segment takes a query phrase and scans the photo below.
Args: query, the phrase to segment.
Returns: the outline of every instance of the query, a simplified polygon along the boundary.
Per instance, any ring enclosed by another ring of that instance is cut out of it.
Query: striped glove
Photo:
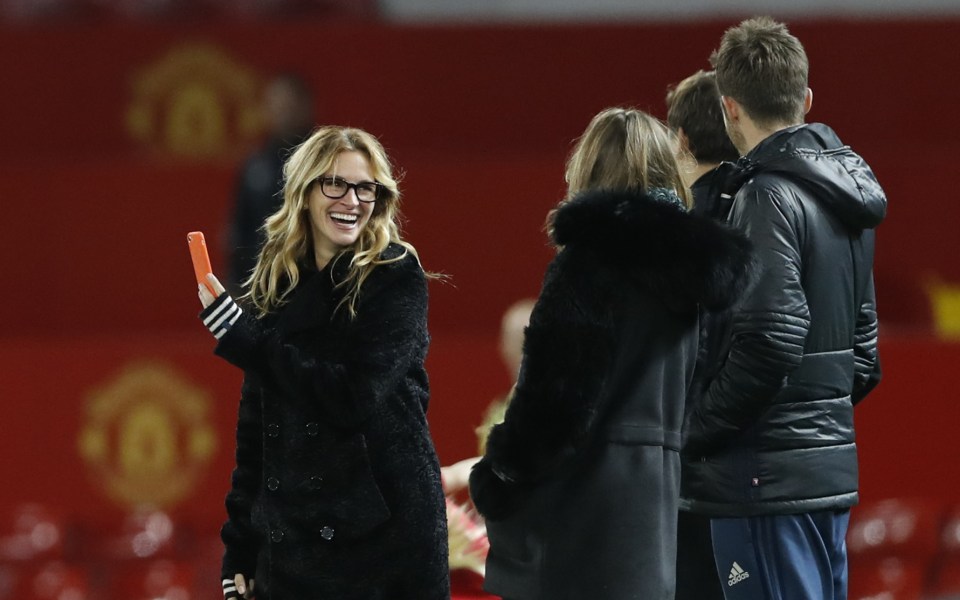
[[[223,592],[225,600],[238,600],[246,598],[253,598],[254,580],[250,579],[249,582],[249,587],[242,590],[238,589],[238,583],[233,579],[223,579],[222,584]],[[242,585],[246,580],[242,575],[238,575]]]
[[[230,295],[225,292],[220,295],[217,299],[200,313],[200,317],[203,323],[218,340],[222,337],[231,326],[235,323],[242,313],[242,309],[236,303]]]
[[[223,579],[222,584],[224,599],[227,600],[237,600],[241,598],[241,597],[237,589],[236,583],[230,579]]]

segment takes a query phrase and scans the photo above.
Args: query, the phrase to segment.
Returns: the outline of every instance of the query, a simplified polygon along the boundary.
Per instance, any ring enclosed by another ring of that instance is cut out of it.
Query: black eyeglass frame
[[[314,179],[314,183],[319,184],[321,192],[327,197],[331,199],[340,199],[346,196],[352,188],[358,201],[366,203],[375,203],[380,199],[381,191],[385,187],[380,182],[374,181],[363,181],[355,183],[350,183],[341,177],[335,176],[322,176]],[[333,183],[338,182],[345,186],[345,191],[339,195],[331,195],[325,188],[325,182]],[[374,198],[371,200],[365,200],[360,197],[359,186],[364,186],[367,185],[374,185]]]

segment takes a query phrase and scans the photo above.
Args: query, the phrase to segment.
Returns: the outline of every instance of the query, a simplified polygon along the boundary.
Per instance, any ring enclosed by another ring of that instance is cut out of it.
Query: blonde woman
[[[237,432],[236,466],[226,503],[228,518],[221,532],[225,547],[222,576],[225,597],[289,600],[310,598],[439,600],[449,597],[444,503],[438,462],[426,422],[428,387],[423,363],[428,346],[426,278],[413,247],[401,239],[396,222],[400,195],[384,150],[374,137],[358,129],[326,127],[317,130],[291,155],[284,168],[284,205],[265,222],[266,240],[250,279],[243,309],[211,278],[217,298],[200,286],[201,319],[218,340],[215,352],[244,371]]]
[[[674,598],[681,433],[685,402],[698,350],[698,306],[716,310],[729,307],[749,283],[752,261],[747,240],[711,220],[690,214],[690,194],[680,178],[674,137],[661,122],[638,110],[615,108],[598,113],[579,140],[567,164],[568,195],[548,217],[548,230],[558,252],[547,272],[526,333],[518,382],[503,423],[491,429],[485,455],[469,476],[472,499],[486,520],[490,546],[486,566],[485,590],[511,600],[594,598],[658,600]]]

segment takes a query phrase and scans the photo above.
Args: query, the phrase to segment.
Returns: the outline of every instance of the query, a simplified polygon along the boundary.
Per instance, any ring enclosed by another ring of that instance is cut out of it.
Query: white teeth
[[[332,218],[345,221],[356,222],[358,218],[358,215],[345,213],[339,213],[335,212],[329,214]]]

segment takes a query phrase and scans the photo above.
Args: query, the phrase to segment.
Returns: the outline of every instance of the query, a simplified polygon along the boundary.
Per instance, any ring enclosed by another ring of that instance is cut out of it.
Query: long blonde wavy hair
[[[374,178],[381,186],[372,214],[354,244],[333,258],[332,264],[349,251],[353,252],[347,277],[337,285],[348,289],[338,308],[345,304],[352,318],[356,313],[356,306],[361,287],[376,266],[400,260],[410,253],[417,257],[416,248],[401,239],[398,223],[400,193],[384,148],[374,136],[360,129],[328,126],[319,128],[293,152],[284,165],[283,204],[277,212],[267,218],[264,226],[265,241],[252,274],[243,284],[250,289],[243,297],[255,307],[261,318],[281,306],[300,280],[300,262],[305,258],[313,259],[313,233],[308,209],[309,195],[318,178],[330,171],[340,153],[347,151],[358,151],[368,160]],[[381,260],[380,255],[392,241],[406,249],[399,257]]]
[[[548,214],[547,231],[553,238],[553,222],[557,209],[583,191],[597,189],[616,191],[630,190],[647,191],[656,188],[673,189],[687,208],[691,208],[693,203],[692,195],[683,182],[678,157],[679,147],[676,137],[661,121],[637,109],[616,107],[606,109],[597,114],[577,141],[567,163],[565,177],[567,188],[566,197]]]

